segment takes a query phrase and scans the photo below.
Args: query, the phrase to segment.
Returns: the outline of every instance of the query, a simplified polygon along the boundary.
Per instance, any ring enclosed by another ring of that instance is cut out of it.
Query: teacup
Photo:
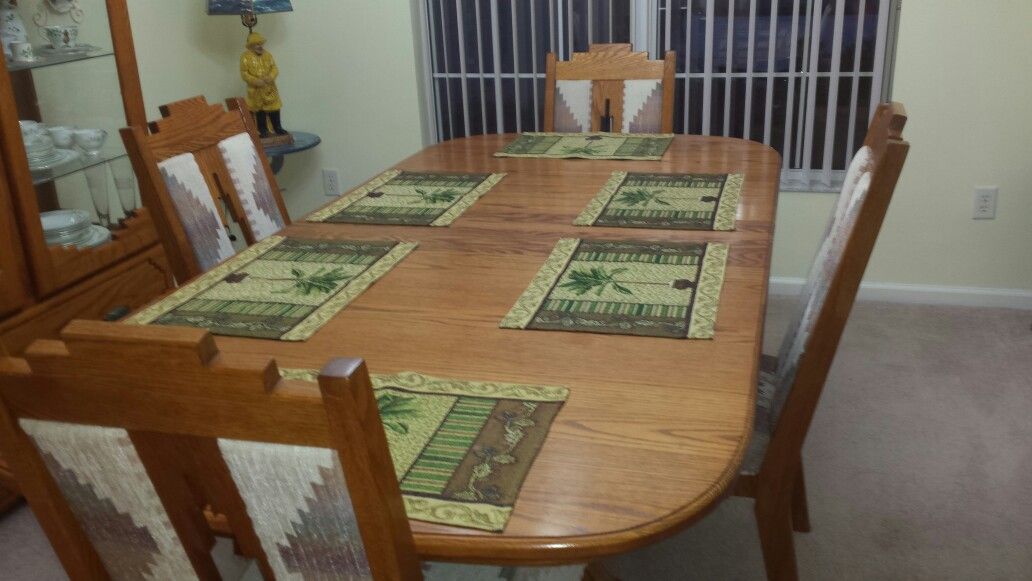
[[[57,126],[47,128],[47,130],[53,140],[55,146],[59,148],[66,149],[71,148],[74,142],[76,128],[72,126]]]
[[[102,129],[77,129],[73,131],[75,144],[88,153],[95,153],[101,149],[107,137],[107,132]]]
[[[54,25],[45,27],[41,30],[48,41],[49,41],[54,49],[70,49],[77,46],[77,39],[80,28],[76,25]]]
[[[38,134],[43,131],[43,127],[39,122],[32,120],[19,120],[19,125],[23,138]]]
[[[21,120],[19,123],[26,152],[30,156],[49,153],[53,148],[53,140],[47,133],[43,125],[37,122],[29,120]]]
[[[13,62],[33,62],[35,59],[33,48],[31,43],[27,42],[11,42],[10,46]]]

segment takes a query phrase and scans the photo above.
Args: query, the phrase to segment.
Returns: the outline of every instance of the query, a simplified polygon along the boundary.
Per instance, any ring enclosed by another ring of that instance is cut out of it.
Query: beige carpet
[[[854,311],[805,449],[813,533],[795,535],[802,579],[1032,579],[1032,355],[1032,312],[868,303],[860,303]],[[762,560],[749,500],[731,499],[695,526],[662,543],[608,561],[609,570],[626,580],[763,579]],[[30,511],[21,507],[0,520],[0,579],[62,579],[64,575]],[[770,308],[768,353],[775,349],[792,301],[777,299]]]

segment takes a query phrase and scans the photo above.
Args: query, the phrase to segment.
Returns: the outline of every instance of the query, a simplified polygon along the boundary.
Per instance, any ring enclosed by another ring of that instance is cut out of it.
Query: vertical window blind
[[[684,133],[741,137],[765,143],[777,149],[783,158],[783,188],[824,189],[837,187],[853,154],[861,144],[874,107],[888,96],[898,0],[425,0],[422,6],[425,29],[424,42],[430,97],[432,134],[440,140],[484,133],[534,131],[542,127],[545,53],[554,52],[562,60],[594,43],[633,42],[638,50],[649,50],[655,58],[669,50],[677,52],[675,130]]]

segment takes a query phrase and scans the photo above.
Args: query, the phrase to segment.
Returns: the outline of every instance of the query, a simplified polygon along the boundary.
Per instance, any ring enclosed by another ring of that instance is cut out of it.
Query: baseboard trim
[[[1009,308],[1032,310],[1032,291],[1017,289],[1008,289],[927,285],[897,283],[863,282],[858,295],[858,300],[865,300],[906,303]],[[805,279],[792,277],[771,277],[769,289],[771,294],[780,295],[798,294],[801,290]]]

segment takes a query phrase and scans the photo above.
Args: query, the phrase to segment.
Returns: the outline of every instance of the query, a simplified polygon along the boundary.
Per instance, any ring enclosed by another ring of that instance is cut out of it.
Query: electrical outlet
[[[999,188],[995,186],[982,186],[975,189],[975,198],[973,214],[973,219],[995,219]]]
[[[334,169],[323,168],[322,173],[324,192],[327,197],[338,197],[341,193],[340,185],[339,170]]]

